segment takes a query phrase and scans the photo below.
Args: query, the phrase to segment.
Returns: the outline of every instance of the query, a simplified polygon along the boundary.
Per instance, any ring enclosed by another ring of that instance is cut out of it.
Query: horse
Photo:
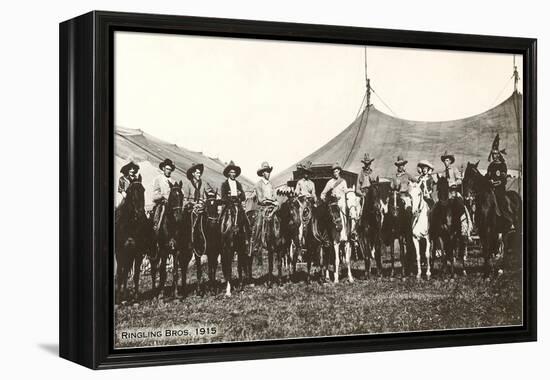
[[[291,267],[291,274],[295,276],[297,260],[302,247],[302,242],[300,238],[300,230],[302,222],[300,212],[300,204],[296,196],[292,194],[289,194],[284,202],[281,202],[279,214],[281,218],[281,232],[285,239],[285,244],[283,256],[283,261],[289,262]]]
[[[382,273],[381,247],[382,245],[382,228],[384,217],[384,205],[380,196],[379,181],[378,178],[375,182],[373,181],[365,194],[361,211],[357,227],[357,237],[362,255],[365,262],[365,278],[370,277],[371,271],[371,261],[375,259],[376,263],[377,274],[381,277]]]
[[[450,262],[451,270],[451,276],[454,276],[454,268],[457,254],[466,246],[462,236],[462,224],[461,219],[464,212],[464,206],[460,199],[456,198],[449,198],[449,186],[447,178],[443,176],[438,176],[437,185],[437,189],[438,201],[435,203],[430,216],[430,234],[437,252],[441,252],[443,264],[443,273],[447,273],[447,266]],[[464,255],[458,255],[462,260],[463,275],[465,274]]]
[[[407,206],[397,190],[393,189],[390,194],[387,201],[387,211],[382,226],[382,239],[386,246],[390,246],[391,262],[391,270],[390,277],[394,276],[395,268],[394,245],[396,239],[399,243],[400,250],[401,276],[407,276],[409,267],[408,256],[410,252],[412,240],[412,213],[410,207]]]
[[[463,181],[464,192],[469,196],[475,193],[475,224],[477,228],[481,244],[481,249],[484,260],[484,270],[485,274],[489,274],[490,270],[490,258],[494,255],[498,253],[502,234],[506,234],[511,231],[506,230],[503,218],[499,215],[500,211],[494,191],[490,180],[481,174],[478,169],[479,161],[474,164],[468,162],[465,171]],[[521,199],[518,193],[514,191],[507,191],[505,197],[511,209],[515,225],[521,232]],[[506,239],[504,239],[503,253],[507,251]]]
[[[251,258],[247,253],[247,240],[246,215],[244,215],[244,211],[236,201],[229,199],[225,201],[224,208],[220,216],[220,223],[219,223],[221,239],[221,258],[222,270],[226,284],[226,296],[231,297],[232,265],[235,252],[237,251],[239,280],[243,285],[243,277],[242,275],[243,269],[247,278],[252,279]]]
[[[428,215],[429,211],[429,204],[425,201],[420,184],[411,182],[409,185],[409,192],[412,202],[412,238],[416,253],[417,274],[416,275],[417,280],[421,279],[422,270],[421,269],[421,248],[420,243],[423,239],[425,243],[425,249],[424,253],[426,261],[426,277],[428,281],[431,277],[430,258],[430,252],[429,219]]]
[[[160,291],[159,297],[163,299],[165,291],[164,287],[166,282],[167,272],[167,264],[169,256],[172,255],[172,268],[173,278],[172,285],[175,297],[179,297],[178,286],[178,281],[180,265],[180,254],[186,243],[186,238],[182,232],[182,227],[184,218],[183,211],[183,202],[182,181],[174,183],[170,183],[170,191],[158,229],[156,239],[157,244],[156,255],[150,259],[151,265],[151,276],[153,293],[157,290],[156,283],[157,271],[159,274],[159,282],[158,287]]]
[[[340,255],[340,249],[342,244],[344,251],[344,259],[347,264],[347,273],[349,282],[353,284],[354,280],[351,270],[351,247],[350,243],[352,232],[352,222],[356,224],[359,214],[357,208],[354,207],[355,213],[352,218],[349,212],[348,205],[348,200],[359,203],[355,195],[351,189],[346,195],[337,200],[334,196],[329,196],[326,201],[320,207],[324,208],[324,215],[325,225],[324,227],[329,239],[332,244],[332,248],[329,252],[334,254],[334,283],[339,283]],[[325,270],[326,278],[329,281],[329,273]],[[325,262],[328,264],[329,260],[325,253],[326,258]],[[329,217],[326,217],[327,213]]]
[[[152,226],[146,215],[144,205],[144,188],[141,182],[141,174],[138,178],[131,182],[126,191],[126,197],[117,208],[115,212],[115,247],[116,269],[116,279],[117,293],[124,298],[128,290],[127,284],[130,271],[133,267],[134,298],[139,299],[139,285],[141,264],[145,253],[151,248],[150,243],[151,240]]]
[[[268,254],[268,263],[267,286],[271,287],[273,283],[273,268],[274,260],[277,259],[278,269],[278,277],[277,281],[280,286],[282,278],[282,265],[283,253],[285,245],[285,238],[281,223],[280,206],[273,204],[259,207],[256,211],[255,221],[255,225],[250,245],[250,252],[257,250],[260,252],[265,249]]]
[[[205,202],[205,214],[204,225],[203,227],[205,232],[206,246],[206,254],[208,265],[208,272],[209,288],[215,293],[216,273],[218,265],[218,261],[221,251],[221,238],[220,223],[218,209],[221,201],[214,197],[212,198],[208,198]]]

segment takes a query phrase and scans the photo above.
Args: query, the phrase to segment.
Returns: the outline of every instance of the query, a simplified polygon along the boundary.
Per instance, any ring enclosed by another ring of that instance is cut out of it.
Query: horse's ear
[[[379,183],[379,176],[377,176],[376,179],[376,183]]]
[[[172,182],[168,181],[169,187],[172,188],[173,186]]]
[[[480,162],[480,160],[479,160],[473,165],[477,168]]]
[[[178,183],[179,187],[181,188],[183,184],[183,182],[181,179]]]
[[[141,182],[140,183],[142,182],[142,177],[140,173],[137,178],[137,182]]]

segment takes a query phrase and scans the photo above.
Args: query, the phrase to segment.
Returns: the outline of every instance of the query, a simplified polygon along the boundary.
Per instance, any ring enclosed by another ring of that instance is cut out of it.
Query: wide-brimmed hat
[[[192,163],[192,165],[190,166],[186,172],[186,175],[189,180],[190,180],[192,179],[192,175],[196,169],[200,170],[201,174],[201,176],[204,171],[204,165],[200,163]]]
[[[170,159],[166,159],[160,163],[159,166],[159,168],[163,171],[165,166],[170,166],[172,169],[173,171],[176,167],[175,164]]]
[[[400,166],[405,165],[409,162],[408,161],[404,159],[402,155],[398,155],[397,158],[397,159],[394,163],[395,166]]]
[[[311,168],[312,164],[311,161],[307,161],[309,162],[302,163],[297,165],[297,169],[299,173],[307,173],[312,174],[312,172]]]
[[[446,150],[442,156],[441,157],[441,161],[444,162],[448,157],[451,161],[451,164],[455,162],[455,158],[453,154],[450,153]]]
[[[338,169],[342,170],[342,167],[339,162],[335,162],[332,166],[332,171],[336,170],[334,169]]]
[[[376,159],[370,157],[369,153],[365,153],[364,158],[360,161],[366,165],[368,165],[374,161]]]
[[[230,161],[228,165],[224,168],[223,173],[223,174],[225,177],[229,177],[229,171],[234,170],[235,170],[236,174],[236,178],[237,177],[241,174],[241,168],[238,166],[232,161]]]
[[[126,164],[120,169],[120,173],[127,175],[131,169],[133,169],[137,172],[140,168],[139,165],[138,165],[132,161],[130,161],[130,162]]]
[[[262,173],[268,171],[266,172],[271,172],[273,169],[274,168],[267,163],[269,162],[264,162],[260,165],[262,166],[257,170],[257,174],[258,176],[262,176]]]
[[[422,160],[418,162],[417,166],[420,167],[427,167],[433,170],[434,168],[432,164],[427,160]]]

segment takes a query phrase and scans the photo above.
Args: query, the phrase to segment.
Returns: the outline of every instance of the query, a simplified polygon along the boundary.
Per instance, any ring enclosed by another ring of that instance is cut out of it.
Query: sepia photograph
[[[114,169],[113,340],[115,349],[240,342],[520,326],[524,324],[523,253],[523,55],[495,53],[119,31],[114,32]]]

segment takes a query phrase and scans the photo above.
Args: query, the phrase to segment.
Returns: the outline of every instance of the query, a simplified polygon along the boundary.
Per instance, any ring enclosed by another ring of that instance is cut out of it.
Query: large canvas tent
[[[194,163],[200,163],[204,164],[203,180],[214,189],[218,189],[225,178],[222,174],[226,164],[217,158],[211,158],[199,152],[192,151],[182,147],[163,141],[140,130],[117,127],[115,131],[115,175],[117,179],[120,175],[120,168],[131,159],[139,165],[143,183],[146,190],[145,195],[146,205],[151,206],[152,202],[152,184],[155,176],[161,173],[158,167],[159,163],[166,158],[170,158],[176,164],[176,169],[172,175],[174,179],[186,181],[186,170]],[[238,178],[246,191],[252,189],[253,184],[246,178],[242,176]]]
[[[362,166],[361,159],[366,152],[376,159],[371,166],[381,178],[390,178],[395,172],[394,163],[398,154],[403,154],[409,163],[406,169],[416,175],[416,164],[423,159],[430,160],[437,170],[444,169],[439,157],[447,150],[455,155],[457,167],[466,166],[466,163],[480,161],[479,168],[485,169],[493,140],[496,134],[500,134],[500,149],[506,148],[506,160],[511,173],[517,175],[521,168],[521,152],[517,150],[522,137],[517,135],[522,118],[522,95],[515,91],[510,97],[495,107],[475,116],[457,120],[433,122],[404,120],[382,112],[371,105],[365,108],[353,122],[339,134],[324,145],[295,164],[308,161],[318,165],[339,162],[346,171],[359,173]],[[284,186],[291,177],[296,164],[273,176],[273,182],[276,187]],[[513,180],[509,182],[518,185],[518,181]]]

